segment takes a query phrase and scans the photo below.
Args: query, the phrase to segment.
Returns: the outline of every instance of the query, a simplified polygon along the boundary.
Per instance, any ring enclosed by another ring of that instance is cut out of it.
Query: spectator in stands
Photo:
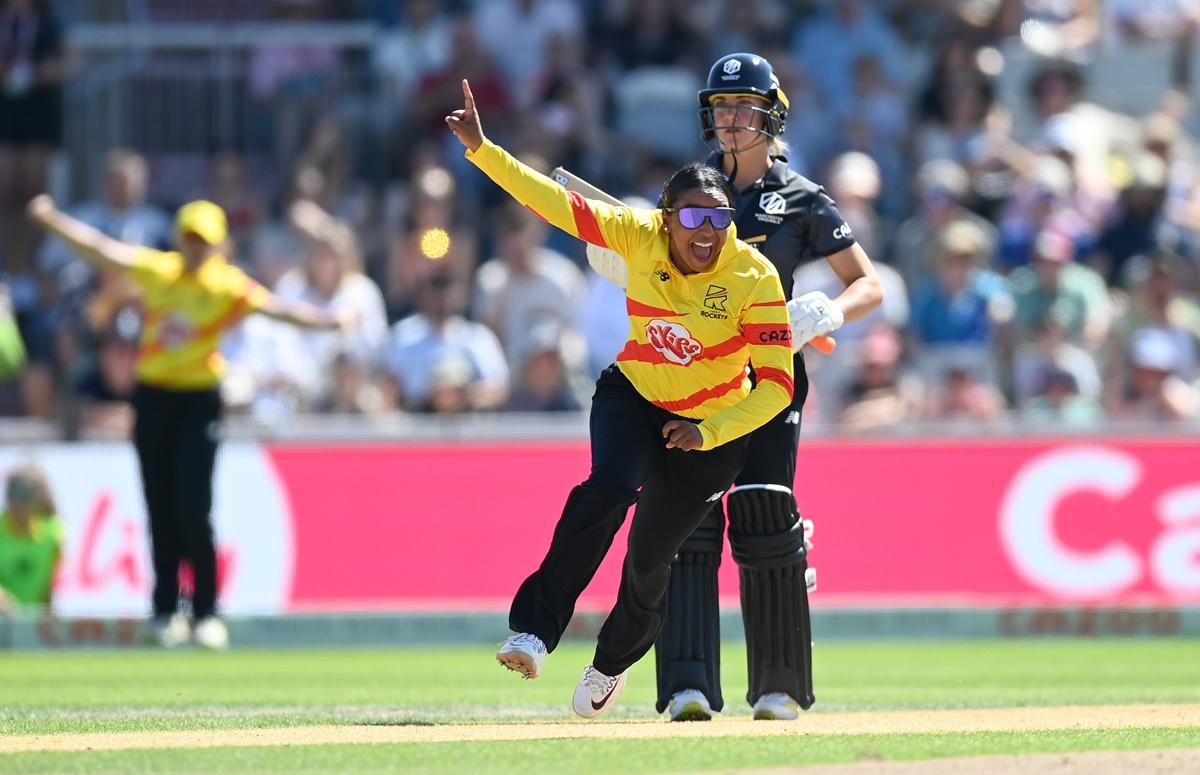
[[[1023,407],[1036,397],[1043,396],[1047,386],[1048,375],[1061,372],[1071,377],[1074,394],[1087,401],[1099,401],[1102,394],[1102,382],[1096,354],[1069,340],[1059,315],[1051,311],[1039,324],[1029,337],[1015,344],[1012,357],[1011,385],[1014,402],[1018,407]],[[1115,360],[1123,369],[1125,362],[1122,352]],[[1118,382],[1123,378],[1118,376],[1113,379]]]
[[[930,280],[913,296],[912,333],[919,352],[943,347],[958,347],[977,351],[984,359],[997,340],[997,328],[1011,320],[1013,303],[1004,279],[986,269],[988,235],[970,220],[952,222],[943,230],[934,246],[932,263],[937,267],[936,278]]]
[[[512,392],[504,408],[511,411],[559,412],[578,411],[584,406],[586,392],[577,380],[572,379],[573,371],[567,364],[578,359],[565,352],[577,339],[563,333],[554,321],[542,321],[535,326],[516,353]]]
[[[101,195],[99,199],[87,201],[71,207],[68,212],[76,219],[119,241],[159,249],[166,248],[170,242],[171,224],[169,216],[159,208],[147,202],[149,167],[145,158],[134,150],[116,148],[105,155]],[[56,298],[68,307],[76,307],[95,291],[97,282],[95,269],[71,250],[69,246],[59,239],[48,237],[41,248],[38,260],[40,271],[52,280],[57,288]]]
[[[0,0],[0,267],[19,282],[13,290],[17,310],[23,311],[33,304],[36,291],[30,272],[38,235],[24,218],[24,203],[47,187],[49,160],[63,142],[62,85],[67,73],[62,30],[49,2],[45,0]]]
[[[55,576],[62,555],[63,529],[45,474],[39,466],[31,463],[15,467],[9,471],[6,482],[4,511],[0,518],[0,614],[21,612],[47,612],[51,606]]]
[[[1112,417],[1124,420],[1147,422],[1172,422],[1200,418],[1200,389],[1178,377],[1183,361],[1178,340],[1162,329],[1146,328],[1135,333],[1128,354],[1131,369],[1120,393],[1110,399]]]
[[[355,331],[345,335],[329,332],[311,331],[302,333],[304,358],[313,363],[320,380],[316,394],[304,396],[303,405],[312,406],[326,402],[333,389],[334,362],[339,352],[355,352],[361,362],[373,363],[378,360],[387,337],[387,322],[383,297],[377,285],[362,272],[361,257],[355,235],[348,224],[331,216],[312,202],[298,202],[291,208],[290,221],[308,242],[304,268],[290,271],[280,278],[273,291],[279,298],[300,300],[332,315],[353,314],[359,322]]]
[[[867,153],[851,151],[840,155],[831,162],[828,173],[829,194],[837,203],[846,223],[851,229],[857,242],[873,255],[882,253],[881,244],[883,237],[876,207],[882,183],[879,165]]]
[[[926,419],[941,423],[995,423],[1003,419],[1005,414],[1005,402],[998,389],[981,378],[979,369],[972,365],[963,364],[949,367],[944,371],[941,384],[932,390],[925,414]]]
[[[864,55],[876,57],[883,73],[893,77],[905,72],[905,51],[899,36],[875,6],[862,0],[833,0],[823,4],[816,16],[809,22],[798,27],[792,43],[793,56],[801,62],[812,76],[825,104],[837,115],[845,115],[845,104],[852,100],[855,62]],[[834,197],[841,206],[844,200]],[[875,255],[869,248],[868,253]]]
[[[413,411],[445,411],[448,406],[462,410],[485,410],[500,407],[509,393],[509,371],[503,351],[495,334],[485,325],[467,320],[463,315],[466,305],[466,284],[449,270],[438,270],[426,278],[418,293],[419,311],[397,322],[393,327],[384,357],[383,367],[391,392],[390,405]]]
[[[1182,357],[1181,376],[1188,381],[1195,379],[1200,369],[1200,302],[1193,294],[1182,292],[1180,279],[1186,270],[1186,263],[1181,257],[1171,252],[1160,250],[1145,256],[1135,256],[1126,264],[1125,283],[1129,290],[1129,296],[1120,315],[1116,319],[1109,344],[1110,360],[1120,362],[1119,354],[1127,350],[1136,331],[1145,328],[1154,328],[1165,331],[1178,342],[1178,350]]]
[[[372,54],[373,65],[382,82],[383,96],[389,108],[401,112],[407,112],[417,84],[425,75],[449,65],[451,53],[452,23],[442,4],[436,0],[408,0],[402,3],[402,16],[399,24],[386,30],[379,35]]]
[[[959,164],[948,159],[934,159],[922,165],[916,177],[916,189],[918,197],[918,211],[899,226],[895,233],[891,254],[893,264],[901,271],[910,287],[920,288],[933,276],[935,268],[930,262],[936,241],[943,229],[953,222],[967,221],[973,224],[984,237],[982,253],[986,266],[993,266],[997,240],[997,231],[990,222],[967,209],[963,204],[970,192],[970,181],[967,171]]]
[[[1080,395],[1075,377],[1067,370],[1051,369],[1040,375],[1041,385],[1036,395],[1021,408],[1020,416],[1023,422],[1034,428],[1056,427],[1094,429],[1104,421],[1104,410],[1096,398]]]
[[[317,411],[327,414],[356,415],[379,415],[387,410],[386,397],[374,378],[374,362],[365,360],[360,351],[348,350],[339,353],[333,363],[333,390],[326,400],[316,406]]]
[[[1100,236],[1094,251],[1088,258],[1088,263],[1100,273],[1109,285],[1120,285],[1126,262],[1134,255],[1150,253],[1157,248],[1157,234],[1167,189],[1166,167],[1161,158],[1143,150],[1128,160],[1128,181],[1119,194],[1116,216]]]
[[[94,352],[81,366],[73,381],[74,405],[71,409],[77,413],[78,427],[69,429],[68,436],[74,436],[76,431],[88,435],[98,434],[115,438],[127,439],[132,432],[134,415],[131,402],[136,384],[136,366],[138,342],[141,331],[141,316],[137,307],[127,306],[115,313],[109,327],[101,336]]]
[[[1107,290],[1103,280],[1095,271],[1074,261],[1074,245],[1070,239],[1051,230],[1043,230],[1035,242],[1033,264],[1015,270],[1010,277],[1015,301],[1015,322],[1018,338],[1023,341],[1029,340],[1049,315],[1053,315],[1063,326],[1070,339],[1089,349],[1099,348],[1111,325],[1111,309]]]
[[[546,240],[548,225],[522,205],[511,203],[504,206],[497,221],[498,256],[480,267],[476,275],[473,310],[477,319],[489,325],[498,336],[509,359],[510,369],[515,373],[538,324],[550,323],[563,335],[578,336],[578,317],[585,299],[585,279],[579,268],[567,258],[543,246]]]
[[[265,205],[261,193],[250,181],[245,159],[235,151],[224,151],[216,155],[210,163],[208,185],[204,197],[222,207],[228,214],[231,239],[237,254],[229,258],[240,261],[249,258],[246,253],[251,238],[265,214]]]
[[[994,98],[994,87],[979,65],[978,49],[963,32],[942,36],[928,79],[918,94],[919,122],[913,137],[915,162],[923,164],[936,159],[944,159],[965,165],[974,161],[979,153],[978,145],[984,132],[984,122]]]
[[[448,169],[428,161],[414,171],[412,189],[394,197],[406,201],[402,219],[391,227],[393,231],[388,237],[388,256],[384,275],[386,287],[386,302],[390,320],[405,317],[415,312],[420,290],[435,271],[443,270],[465,278],[475,271],[479,247],[479,228],[460,216],[457,209],[460,199],[456,182]]]
[[[476,6],[474,17],[476,38],[498,66],[506,81],[515,87],[514,99],[519,109],[533,107],[534,96],[531,90],[534,84],[534,76],[542,69],[550,42],[556,35],[564,35],[577,42],[583,31],[583,20],[577,3],[566,0],[491,0]],[[476,80],[463,71],[459,77],[469,77],[473,85]]]
[[[918,382],[900,372],[901,339],[895,330],[882,325],[873,330],[861,341],[859,371],[848,386],[840,403],[843,407],[838,423],[840,430],[848,433],[869,432],[897,426],[919,418],[921,410],[921,390]]]

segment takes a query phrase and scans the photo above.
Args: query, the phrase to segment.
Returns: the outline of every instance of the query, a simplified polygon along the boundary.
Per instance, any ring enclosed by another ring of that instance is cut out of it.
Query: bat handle
[[[825,335],[819,335],[810,340],[808,344],[821,353],[826,355],[830,354],[836,349],[837,343],[832,337]]]

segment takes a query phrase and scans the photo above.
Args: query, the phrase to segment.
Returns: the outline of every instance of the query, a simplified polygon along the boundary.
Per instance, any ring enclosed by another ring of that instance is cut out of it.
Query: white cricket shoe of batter
[[[154,628],[155,626],[154,638],[156,643],[165,648],[174,648],[187,643],[191,635],[191,630],[187,619],[182,613],[175,613],[168,617],[160,617],[155,619]]]
[[[210,650],[221,651],[229,648],[229,637],[228,630],[224,622],[215,616],[208,616],[197,622],[192,633],[193,640],[198,646]]]
[[[496,655],[498,662],[510,670],[521,674],[527,679],[536,679],[540,673],[540,668],[547,654],[547,650],[542,640],[532,633],[517,633],[506,639],[500,646]]]
[[[595,669],[592,665],[587,665],[573,696],[573,708],[577,715],[586,718],[593,718],[605,712],[613,706],[622,693],[626,682],[626,672],[613,676],[609,676]]]
[[[669,717],[671,721],[710,721],[713,715],[713,711],[706,697],[701,691],[694,689],[686,689],[672,695],[668,708]]]
[[[773,692],[762,695],[753,705],[753,718],[757,720],[793,720],[799,717],[799,704],[787,694],[780,692]]]

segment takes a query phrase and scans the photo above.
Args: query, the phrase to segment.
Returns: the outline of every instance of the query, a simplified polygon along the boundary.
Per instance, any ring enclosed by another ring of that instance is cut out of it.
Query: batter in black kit
[[[781,138],[789,105],[770,64],[758,55],[742,53],[722,57],[711,68],[706,86],[698,94],[702,138],[716,151],[707,162],[729,176],[736,193],[736,225],[739,238],[753,245],[778,268],[787,298],[792,298],[795,268],[814,258],[826,258],[847,289],[832,301],[821,292],[802,293],[788,304],[793,337],[795,391],[792,405],[751,434],[745,465],[727,496],[727,507],[718,501],[705,520],[680,550],[672,566],[666,619],[656,644],[659,712],[669,710],[672,721],[707,720],[724,706],[720,683],[720,640],[717,580],[727,509],[731,550],[740,570],[741,601],[748,655],[749,701],[756,719],[793,719],[814,703],[811,663],[812,636],[808,600],[805,528],[793,495],[801,412],[809,387],[800,347],[814,337],[830,333],[846,321],[863,317],[882,302],[882,289],[871,263],[825,190],[788,167]]]

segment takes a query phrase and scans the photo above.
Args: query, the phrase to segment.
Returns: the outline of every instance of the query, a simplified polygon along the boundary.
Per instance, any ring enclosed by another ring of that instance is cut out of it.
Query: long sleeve
[[[653,212],[614,206],[567,191],[553,180],[522,163],[502,148],[485,139],[480,148],[473,152],[468,151],[466,157],[513,198],[553,225],[571,235],[598,246],[612,249],[628,259],[645,251],[661,226]]]
[[[699,426],[704,442],[701,449],[708,450],[751,432],[766,423],[791,403],[794,390],[790,328],[782,286],[776,274],[764,275],[756,285],[751,300],[743,310],[740,322],[741,333],[747,344],[757,383],[745,398],[704,420]]]

